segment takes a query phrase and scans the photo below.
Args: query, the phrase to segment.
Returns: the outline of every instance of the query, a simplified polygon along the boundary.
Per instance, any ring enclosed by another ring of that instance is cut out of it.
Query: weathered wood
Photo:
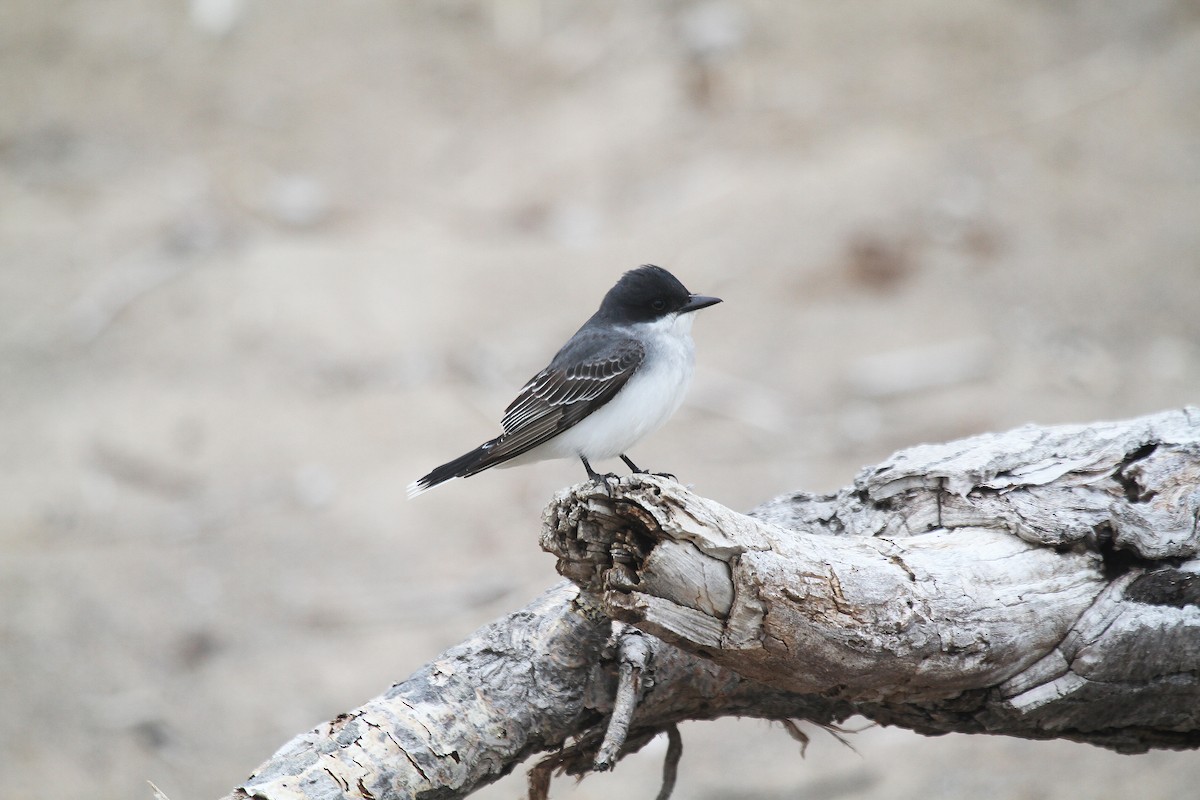
[[[926,733],[987,732],[1034,738],[1070,738],[1129,752],[1200,744],[1200,413],[1192,408],[1120,423],[1023,429],[900,452],[837,494],[784,496],[742,516],[671,481],[641,474],[622,479],[610,498],[606,488],[588,483],[560,493],[547,510],[542,545],[559,557],[559,571],[584,589],[564,583],[525,609],[487,626],[375,700],[286,744],[229,798],[460,797],[508,772],[537,751],[554,753],[530,774],[533,793],[544,792],[552,769],[579,775],[635,750],[679,721],[734,715],[833,723],[856,713]],[[611,618],[638,627],[611,637]]]
[[[457,797],[508,772],[529,755],[560,744],[567,736],[589,726],[598,714],[584,694],[600,650],[609,635],[609,620],[574,605],[574,588],[563,585],[549,591],[524,610],[480,630],[421,669],[417,673],[366,704],[290,741],[254,772],[230,798],[413,798],[433,792],[440,797]]]
[[[861,474],[852,486],[830,496],[796,494],[767,503],[746,517],[671,482],[640,475],[623,480],[615,499],[587,484],[565,491],[548,510],[542,546],[558,555],[560,572],[601,597],[606,613],[742,674],[783,690],[847,699],[869,717],[930,732],[983,731],[1031,737],[1066,737],[1127,751],[1200,745],[1200,412],[1191,408],[1122,423],[1021,429],[942,445],[912,448]]]
[[[539,752],[553,752],[538,775],[546,781],[553,770],[579,776],[593,770],[613,706],[622,651],[609,646],[612,624],[577,587],[564,581],[526,607],[483,628],[377,698],[288,742],[225,799],[309,800],[339,798],[394,800],[423,797],[458,798],[511,772],[519,764]],[[644,645],[636,714],[622,740],[619,756],[634,752],[681,720],[741,716],[783,720],[796,718],[827,725],[855,713],[847,702],[784,692],[757,683],[633,629]]]

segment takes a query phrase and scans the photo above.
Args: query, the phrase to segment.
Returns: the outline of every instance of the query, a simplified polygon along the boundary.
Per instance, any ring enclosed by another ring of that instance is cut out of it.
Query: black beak
[[[688,302],[680,309],[679,313],[687,313],[699,310],[716,304],[722,302],[721,298],[692,294],[689,298]]]

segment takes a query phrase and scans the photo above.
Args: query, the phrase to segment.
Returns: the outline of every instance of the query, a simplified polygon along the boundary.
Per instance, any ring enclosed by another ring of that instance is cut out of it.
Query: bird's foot
[[[674,481],[678,481],[677,477],[672,473],[658,472],[652,472],[640,468],[629,458],[625,455],[621,453],[620,457],[629,467],[634,474],[640,474],[656,476],[670,479]]]
[[[602,483],[609,498],[614,500],[616,487],[620,485],[620,476],[615,473],[610,472],[593,476],[592,480],[599,483]]]
[[[587,472],[589,479],[594,482],[603,484],[610,499],[614,498],[614,490],[620,481],[620,476],[613,472],[605,473],[599,473],[595,471],[587,460],[581,456],[581,460]]]

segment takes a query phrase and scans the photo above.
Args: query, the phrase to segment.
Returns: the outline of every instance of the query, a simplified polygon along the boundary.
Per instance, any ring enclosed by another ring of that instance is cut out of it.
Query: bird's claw
[[[615,473],[610,472],[601,474],[597,473],[592,475],[591,479],[595,482],[603,484],[606,492],[610,499],[614,499],[614,495],[615,487],[619,485],[620,481],[620,476]]]
[[[674,481],[678,481],[677,477],[672,473],[658,472],[653,472],[640,468],[627,456],[623,454],[619,456],[631,470],[632,474],[650,475],[658,477],[668,478]]]

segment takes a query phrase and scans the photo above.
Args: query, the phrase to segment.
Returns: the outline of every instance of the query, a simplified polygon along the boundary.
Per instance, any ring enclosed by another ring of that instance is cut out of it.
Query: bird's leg
[[[580,456],[581,461],[588,475],[589,479],[596,481],[603,480],[603,476],[592,468],[588,460],[584,457]]]
[[[660,477],[669,478],[673,480],[677,480],[676,475],[669,473],[651,473],[646,470],[640,469],[629,457],[624,454],[620,454],[620,458],[626,463],[633,473],[642,474],[651,474]]]
[[[615,482],[619,482],[619,476],[614,473],[606,473],[602,474],[595,471],[586,458],[580,455],[580,458],[588,474],[590,480],[604,484],[609,497],[613,498],[613,483],[610,483],[610,479]]]

